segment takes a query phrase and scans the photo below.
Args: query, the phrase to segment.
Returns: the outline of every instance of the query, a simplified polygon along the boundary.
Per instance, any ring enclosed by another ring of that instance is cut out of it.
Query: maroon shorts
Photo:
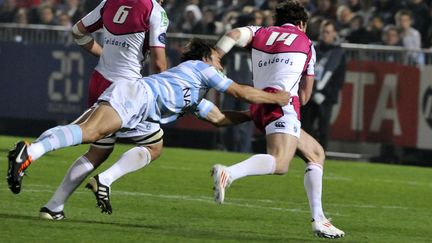
[[[89,85],[88,96],[88,107],[90,107],[96,102],[97,102],[99,96],[110,86],[112,82],[111,82],[102,76],[98,71],[94,70],[91,76]]]
[[[260,131],[265,132],[265,127],[270,123],[274,121],[279,119],[284,116],[284,112],[283,107],[275,104],[250,104],[250,111],[251,117],[255,124],[255,125]],[[290,101],[288,105],[292,105],[297,115],[297,119],[300,120],[300,102],[298,96],[292,96]],[[278,92],[278,89],[269,87],[262,89],[267,92],[274,93]]]

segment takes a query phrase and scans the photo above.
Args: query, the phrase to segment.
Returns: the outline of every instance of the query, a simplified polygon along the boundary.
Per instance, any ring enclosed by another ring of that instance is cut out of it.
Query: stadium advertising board
[[[333,113],[331,135],[332,139],[347,141],[360,141],[390,143],[402,146],[432,149],[432,79],[432,65],[420,68],[393,63],[350,61],[348,65],[345,84],[341,93],[341,98]],[[93,69],[97,63],[97,58],[93,57],[76,46],[28,44],[8,42],[2,42],[0,46],[2,72],[0,76],[0,118],[16,118],[34,120],[59,121],[69,122],[74,120],[86,107],[88,80]],[[216,132],[217,128],[196,119],[189,115],[168,127],[184,130],[194,130],[204,132]],[[179,51],[171,48],[167,50],[169,62],[173,64],[178,63]],[[208,98],[220,106],[220,96],[210,91]],[[235,71],[241,62],[234,61],[232,66]],[[239,73],[251,72],[246,68]],[[241,59],[234,56],[233,60]],[[228,63],[227,70],[231,69]]]
[[[0,106],[0,117],[7,118],[14,118],[63,121],[73,121],[86,107],[88,80],[90,74],[97,62],[97,58],[83,52],[80,48],[75,45],[68,47],[61,45],[40,45],[36,44],[8,43],[3,42],[0,48],[1,54],[0,65],[2,68],[2,72],[0,76],[1,84],[0,95],[1,99]]]
[[[378,142],[393,144],[410,147],[418,147],[432,149],[432,126],[428,126],[427,121],[431,121],[432,89],[428,92],[426,88],[427,77],[424,70],[414,67],[391,63],[351,61],[348,66],[345,82],[341,95],[341,101],[335,109],[331,132],[332,138],[340,140]],[[430,68],[426,69],[431,72]]]

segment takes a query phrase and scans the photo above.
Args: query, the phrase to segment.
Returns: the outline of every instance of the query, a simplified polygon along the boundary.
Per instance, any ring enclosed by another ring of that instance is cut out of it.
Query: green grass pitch
[[[209,172],[214,163],[232,164],[248,157],[249,155],[212,151],[166,148],[161,158],[142,170],[122,178],[112,186],[113,215],[101,214],[95,203],[93,195],[81,185],[67,203],[65,209],[67,219],[59,222],[45,221],[38,218],[39,209],[50,198],[72,161],[87,149],[86,144],[49,153],[34,163],[29,169],[20,194],[16,196],[10,192],[4,179],[0,180],[0,242],[221,242],[324,242],[332,240],[316,238],[311,232],[309,208],[303,186],[304,163],[298,158],[293,161],[286,176],[272,176],[250,177],[235,182],[227,192],[225,205],[215,205],[212,196],[212,179]],[[346,237],[334,242],[431,242],[432,206],[432,169],[413,167],[338,161],[327,161],[324,176],[323,206],[327,216],[333,218],[333,223],[346,232]],[[7,165],[6,154],[18,138],[0,137],[0,175],[6,176]],[[111,157],[96,173],[110,165],[130,146],[119,145]]]

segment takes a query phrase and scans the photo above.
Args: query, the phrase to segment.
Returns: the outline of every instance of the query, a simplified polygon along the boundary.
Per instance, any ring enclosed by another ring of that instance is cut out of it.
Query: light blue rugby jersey
[[[187,61],[180,64],[161,73],[149,76],[142,79],[150,87],[156,102],[149,102],[148,116],[147,120],[157,122],[164,124],[174,121],[180,116],[187,112],[195,112],[201,117],[205,117],[214,105],[210,102],[202,98],[210,88],[214,88],[218,91],[223,92],[231,85],[233,81],[217,70],[212,66],[201,61],[193,60],[195,61]]]

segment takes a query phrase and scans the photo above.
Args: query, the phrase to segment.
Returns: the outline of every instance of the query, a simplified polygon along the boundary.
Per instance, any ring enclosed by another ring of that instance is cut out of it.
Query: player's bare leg
[[[61,220],[65,218],[64,210],[64,206],[67,200],[81,183],[101,164],[107,159],[113,150],[113,146],[108,148],[102,148],[96,147],[91,144],[89,149],[86,153],[75,160],[66,173],[61,183],[58,187],[54,194],[50,199],[40,210],[39,217],[43,219],[54,220]]]
[[[103,214],[104,213],[111,214],[113,210],[110,202],[111,184],[126,174],[136,171],[148,165],[152,161],[158,158],[161,153],[163,145],[163,141],[156,142],[158,143],[145,146],[138,146],[131,149],[124,153],[118,161],[116,162],[109,168],[103,172],[91,178],[86,186],[87,188],[92,190],[96,198],[97,204]]]
[[[292,135],[283,133],[273,133],[266,136],[267,148],[267,153],[275,157],[276,161],[276,166],[274,174],[278,174],[282,175],[288,172],[290,162],[293,158],[295,154],[296,148],[297,148],[298,138]]]
[[[312,229],[314,233],[321,237],[330,238],[339,238],[344,236],[344,232],[333,226],[329,220],[325,216],[322,207],[322,187],[323,167],[325,158],[325,154],[323,148],[314,138],[301,129],[301,133],[297,148],[300,156],[307,163],[304,179],[304,184],[310,206],[312,217]]]
[[[33,144],[28,144],[23,141],[18,142],[13,150],[11,150],[8,156],[9,166],[7,180],[9,187],[13,193],[19,193],[21,189],[22,178],[25,171],[31,163],[39,158],[46,153],[50,151],[83,143],[93,142],[120,129],[122,122],[120,117],[112,107],[107,103],[101,103],[84,122],[78,125],[74,124],[63,126],[58,126],[45,131]]]
[[[78,125],[82,128],[82,143],[91,143],[103,138],[108,135],[119,130],[122,124],[122,120],[116,111],[106,102],[101,102],[96,108],[94,112],[90,115],[88,119]]]
[[[267,148],[268,154],[257,154],[243,161],[228,167],[221,165],[215,165],[213,168],[212,173],[214,180],[214,198],[217,203],[223,203],[226,189],[232,182],[246,176],[257,175],[280,174],[284,174],[288,171],[289,163],[294,155],[297,144],[297,138],[291,135],[282,133],[276,133],[267,135]]]

